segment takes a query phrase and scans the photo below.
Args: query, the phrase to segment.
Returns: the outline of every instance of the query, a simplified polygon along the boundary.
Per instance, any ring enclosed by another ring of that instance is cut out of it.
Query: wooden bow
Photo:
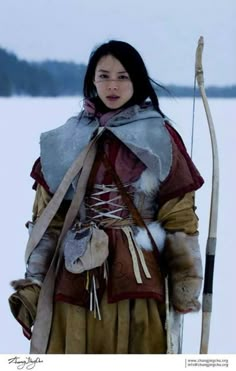
[[[204,282],[202,306],[202,321],[201,338],[200,353],[204,354],[208,353],[208,349],[210,330],[210,324],[212,308],[213,288],[213,284],[214,266],[216,246],[217,234],[218,205],[219,191],[219,165],[217,144],[214,126],[204,86],[204,81],[202,63],[202,55],[204,43],[202,35],[199,39],[196,52],[195,75],[203,102],[207,118],[211,141],[212,153],[212,186],[211,199],[210,212],[208,236],[206,250],[206,258],[205,265]]]

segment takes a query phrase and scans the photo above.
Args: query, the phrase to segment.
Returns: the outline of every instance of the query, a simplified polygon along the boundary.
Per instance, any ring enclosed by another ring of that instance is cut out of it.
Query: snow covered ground
[[[31,218],[31,212],[34,193],[31,189],[32,181],[29,175],[33,163],[39,155],[39,136],[42,131],[46,131],[63,124],[68,117],[77,114],[81,107],[81,98],[25,98],[0,98],[0,127],[1,133],[0,158],[1,180],[1,276],[0,285],[2,300],[0,326],[2,333],[0,353],[29,353],[29,342],[23,337],[20,326],[14,319],[9,310],[8,299],[12,291],[9,285],[10,280],[22,277],[24,272],[24,251],[28,236],[27,231],[24,227],[25,222]],[[234,160],[235,133],[236,100],[210,99],[209,102],[215,126],[218,142],[220,161],[220,195],[217,245],[215,266],[213,308],[209,349],[210,354],[229,354],[236,353],[235,291],[234,287],[235,277],[235,262],[236,258],[234,230],[235,226],[234,213],[236,206],[234,189],[236,180],[236,174]],[[200,221],[200,239],[203,261],[205,256],[205,248],[208,229],[209,209],[211,189],[211,148],[206,119],[201,100],[197,98],[195,117],[195,131],[193,159],[205,180],[204,186],[197,193],[196,201],[198,214]],[[160,100],[163,111],[175,122],[176,129],[181,133],[188,148],[190,147],[192,112],[192,99],[162,99]],[[201,321],[201,313],[185,315],[184,324],[184,340],[183,353],[190,354],[199,352]]]

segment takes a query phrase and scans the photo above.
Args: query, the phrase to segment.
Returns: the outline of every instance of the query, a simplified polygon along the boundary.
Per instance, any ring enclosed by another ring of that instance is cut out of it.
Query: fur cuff
[[[170,286],[170,298],[175,309],[181,312],[198,311],[200,308],[200,303],[198,299],[201,290],[203,274],[202,271],[202,265],[198,240],[198,236],[191,236],[181,232],[175,232],[177,233],[167,235],[165,247],[165,256],[166,264],[169,276]]]
[[[31,279],[28,278],[24,279],[20,279],[11,281],[10,284],[16,291],[32,285],[35,284],[39,286],[41,286],[41,282],[35,279]]]

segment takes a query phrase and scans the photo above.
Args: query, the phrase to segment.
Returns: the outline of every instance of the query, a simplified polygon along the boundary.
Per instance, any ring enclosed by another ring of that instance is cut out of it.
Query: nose
[[[118,89],[118,85],[117,80],[109,80],[109,82],[108,89],[111,90],[117,90]]]

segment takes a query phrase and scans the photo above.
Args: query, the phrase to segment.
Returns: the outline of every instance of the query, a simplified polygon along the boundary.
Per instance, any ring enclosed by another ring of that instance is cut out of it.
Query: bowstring
[[[191,156],[191,160],[193,157],[193,145],[194,139],[195,123],[195,112],[196,96],[196,76],[195,74],[194,80],[193,97],[193,102],[192,117],[191,134],[191,146],[190,150]]]

